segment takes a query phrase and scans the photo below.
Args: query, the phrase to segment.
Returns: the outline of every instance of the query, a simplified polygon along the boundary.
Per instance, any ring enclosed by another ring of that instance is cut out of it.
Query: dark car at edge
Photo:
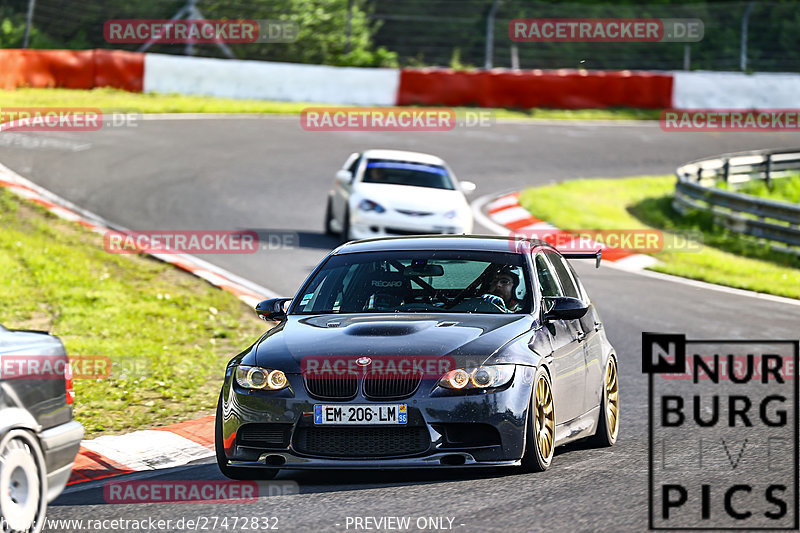
[[[83,425],[73,419],[72,406],[74,398],[68,360],[64,347],[59,339],[44,332],[6,329],[0,326],[0,523],[0,531],[16,531],[37,532],[42,530],[45,522],[47,505],[61,493],[67,482],[84,433]]]

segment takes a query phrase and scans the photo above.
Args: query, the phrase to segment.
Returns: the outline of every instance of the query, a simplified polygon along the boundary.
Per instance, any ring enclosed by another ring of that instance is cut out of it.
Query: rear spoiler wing
[[[595,252],[561,252],[562,256],[568,259],[596,259],[595,267],[599,268],[601,262],[602,256],[602,249],[599,249]]]

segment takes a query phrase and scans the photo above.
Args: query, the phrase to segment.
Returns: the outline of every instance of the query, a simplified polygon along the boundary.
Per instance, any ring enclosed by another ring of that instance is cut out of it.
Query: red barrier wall
[[[455,71],[448,69],[402,69],[397,105],[434,105],[521,108],[544,107],[572,109],[618,107],[649,108],[670,108],[673,79],[671,74],[622,71],[586,71],[568,70],[546,71],[539,70],[527,71]]]
[[[112,87],[129,91],[139,92],[143,91],[144,69],[144,54],[140,53],[115,50],[86,50],[82,51],[60,50],[26,50],[10,49],[0,51],[0,89],[14,89],[18,87],[88,89],[96,87]]]

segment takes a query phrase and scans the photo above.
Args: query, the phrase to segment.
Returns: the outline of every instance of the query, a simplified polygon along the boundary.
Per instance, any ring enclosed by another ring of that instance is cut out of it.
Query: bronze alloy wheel
[[[555,421],[553,405],[553,400],[549,382],[544,376],[540,376],[536,386],[536,406],[535,425],[536,437],[540,453],[545,462],[549,463],[552,458],[554,446],[555,428]]]
[[[611,357],[608,362],[605,377],[605,392],[606,396],[605,409],[605,413],[608,431],[612,440],[615,441],[617,437],[619,429],[619,391],[617,371],[615,360]]]
[[[590,439],[592,443],[600,447],[612,446],[616,442],[619,431],[620,402],[619,381],[616,361],[614,357],[610,355],[605,371],[602,391],[603,395],[601,401],[597,427],[595,435]]]
[[[551,463],[555,446],[555,429],[556,425],[554,403],[551,384],[548,374],[544,369],[539,369],[534,380],[535,385],[532,394],[527,427],[525,452],[521,461],[521,472],[541,472],[547,469]]]

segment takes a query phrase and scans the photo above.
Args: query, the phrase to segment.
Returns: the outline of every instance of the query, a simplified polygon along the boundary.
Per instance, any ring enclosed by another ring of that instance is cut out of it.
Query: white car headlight
[[[364,199],[359,202],[358,207],[361,210],[366,212],[373,211],[377,213],[382,213],[386,211],[386,209],[378,203],[368,199]]]
[[[453,390],[466,390],[487,389],[501,387],[507,384],[513,378],[515,365],[487,365],[485,366],[475,367],[459,369],[455,369],[449,372],[442,377],[439,382],[439,386]]]
[[[458,217],[458,211],[456,210],[451,210],[445,213],[444,212],[444,217],[448,219],[452,219]]]
[[[288,381],[284,373],[279,370],[272,370],[254,366],[241,365],[236,367],[235,371],[235,378],[238,384],[243,388],[252,389],[280,390],[288,386]]]

